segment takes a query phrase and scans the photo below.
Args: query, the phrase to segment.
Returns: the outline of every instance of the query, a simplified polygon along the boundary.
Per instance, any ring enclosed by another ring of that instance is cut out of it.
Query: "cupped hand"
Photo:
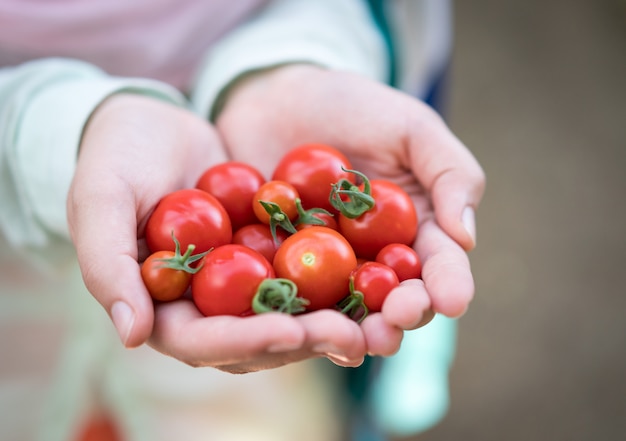
[[[142,282],[138,264],[147,256],[147,248],[142,238],[145,224],[156,203],[167,193],[182,188],[193,187],[199,177],[208,167],[228,159],[218,135],[210,124],[183,108],[147,97],[120,93],[109,98],[94,112],[84,131],[75,175],[68,197],[68,222],[86,287],[110,315],[124,345],[128,347],[136,347],[146,342],[159,351],[194,366],[212,366],[229,372],[246,372],[269,368],[308,358],[326,356],[340,365],[350,366],[360,364],[366,352],[365,340],[358,327],[332,311],[324,311],[300,318],[274,314],[243,318],[233,317],[203,317],[189,299],[154,305]]]
[[[459,317],[465,312],[473,296],[474,284],[467,252],[475,246],[474,214],[482,196],[485,182],[483,170],[470,152],[449,129],[435,111],[415,98],[376,82],[354,74],[326,70],[310,65],[291,65],[259,73],[243,79],[230,91],[224,107],[217,117],[216,125],[232,157],[256,165],[268,177],[282,155],[289,149],[301,144],[312,142],[329,144],[343,151],[350,159],[354,167],[370,177],[390,180],[399,184],[410,194],[418,211],[419,229],[415,247],[423,262],[422,280],[407,281],[391,293],[383,306],[382,314],[371,314],[361,325],[369,353],[388,356],[399,348],[402,331],[422,326],[438,313],[451,317]]]

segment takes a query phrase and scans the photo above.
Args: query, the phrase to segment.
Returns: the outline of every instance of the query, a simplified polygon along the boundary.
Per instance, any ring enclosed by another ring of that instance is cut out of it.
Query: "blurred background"
[[[449,112],[450,125],[481,161],[488,178],[487,192],[478,214],[478,248],[470,254],[477,285],[476,297],[467,315],[461,319],[456,362],[452,371],[451,408],[447,418],[438,426],[415,440],[444,441],[527,440],[626,440],[626,2],[619,0],[475,0],[456,2],[456,30]]]

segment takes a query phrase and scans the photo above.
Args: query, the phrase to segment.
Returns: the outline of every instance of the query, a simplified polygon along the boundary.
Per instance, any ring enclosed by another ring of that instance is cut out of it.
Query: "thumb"
[[[70,191],[68,199],[68,219],[71,233],[85,285],[90,292],[109,314],[123,344],[127,347],[135,347],[144,343],[152,332],[154,317],[152,300],[143,283],[137,258],[138,254],[136,226],[136,212],[132,195],[122,196],[128,192],[116,191],[113,185],[107,187],[106,193],[99,192],[96,199],[89,190],[89,184],[86,188],[75,184]],[[75,179],[81,179],[78,174]]]
[[[473,249],[476,244],[475,213],[484,192],[485,184],[485,175],[480,165],[468,149],[450,130],[439,116],[429,109],[431,116],[424,121],[423,115],[420,123],[413,126],[411,138],[411,164],[413,171],[425,189],[429,192],[437,221],[443,230],[467,251]]]

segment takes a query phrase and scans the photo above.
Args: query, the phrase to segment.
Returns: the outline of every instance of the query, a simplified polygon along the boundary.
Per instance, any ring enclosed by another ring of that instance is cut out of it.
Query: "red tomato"
[[[342,167],[347,170],[352,169],[351,163],[343,153],[333,147],[322,144],[305,144],[292,149],[283,156],[274,171],[272,179],[286,181],[292,184],[297,190],[305,208],[322,208],[332,212],[336,212],[329,202],[331,185],[344,178],[354,183],[355,178],[353,174],[343,171]]]
[[[392,268],[400,281],[414,278],[416,279],[421,277],[421,273],[422,265],[419,256],[414,249],[404,244],[394,243],[386,246],[381,249],[376,256],[375,261],[386,265]]]
[[[298,289],[298,296],[309,300],[308,310],[314,310],[333,307],[336,303],[346,296],[349,291],[349,278],[352,271],[357,265],[356,257],[348,241],[336,231],[326,227],[313,226],[308,228],[301,230],[287,238],[280,246],[275,256],[273,264],[277,277],[289,279],[295,283]]]
[[[263,280],[274,277],[274,271],[271,264],[259,253],[245,246],[237,244],[229,244],[216,248],[205,256],[202,268],[192,276],[191,289],[194,302],[202,314],[206,316],[223,315],[247,315],[252,313],[252,302],[258,287]]]
[[[276,204],[284,214],[291,221],[296,219],[298,215],[296,200],[300,197],[295,187],[287,182],[283,181],[272,180],[263,184],[255,194],[252,204],[254,212],[258,220],[266,224],[270,224],[271,217],[259,201],[270,202]]]
[[[106,415],[98,416],[96,415],[87,420],[73,441],[122,441],[124,438],[117,424],[110,415]]]
[[[196,188],[206,191],[216,197],[224,207],[230,218],[235,230],[245,225],[256,222],[256,218],[252,206],[253,196],[265,181],[263,175],[256,168],[241,162],[229,161],[212,167],[205,171],[196,184]]]
[[[166,266],[166,260],[171,259],[175,257],[175,253],[171,251],[157,251],[149,256],[144,262],[141,268],[141,275],[144,283],[151,296],[156,300],[163,301],[171,301],[180,298],[185,292],[189,286],[191,281],[191,273],[181,269],[174,269]]]
[[[145,235],[147,244],[151,252],[163,250],[175,250],[175,245],[172,239],[172,232],[180,242],[181,249],[187,249],[190,244],[195,244],[197,252],[205,252],[215,247],[229,243],[232,238],[231,222],[225,209],[215,197],[204,191],[197,189],[182,189],[171,193],[163,197],[156,206],[146,224]]]
[[[348,218],[343,215],[339,215],[338,222],[340,231],[350,243],[358,256],[373,260],[379,251],[385,246],[391,243],[399,243],[410,245],[414,242],[417,234],[418,220],[416,210],[409,196],[400,186],[385,180],[371,180],[372,195],[376,201],[374,207],[355,219]]]
[[[233,236],[232,243],[243,245],[255,250],[264,256],[271,264],[279,245],[290,235],[282,229],[277,229],[276,233],[278,244],[274,239],[268,225],[257,223],[247,225],[237,230]]]
[[[354,272],[354,289],[363,294],[363,302],[370,312],[377,312],[381,311],[383,303],[390,291],[399,285],[399,281],[393,269],[380,263],[371,261],[363,264]]]

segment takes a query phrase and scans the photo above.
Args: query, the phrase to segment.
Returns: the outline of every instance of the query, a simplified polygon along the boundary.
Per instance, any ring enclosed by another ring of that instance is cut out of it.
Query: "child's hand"
[[[214,366],[230,372],[245,372],[273,367],[299,360],[327,355],[332,360],[341,365],[359,365],[366,353],[365,339],[358,326],[335,311],[324,311],[297,318],[275,314],[244,318],[232,317],[202,317],[191,301],[183,300],[154,306],[141,278],[137,261],[147,257],[147,249],[142,239],[145,223],[155,205],[162,196],[176,189],[194,186],[201,173],[209,167],[227,159],[219,138],[211,125],[182,108],[142,96],[120,94],[109,98],[94,113],[84,133],[75,176],[68,199],[68,221],[86,286],[111,316],[122,341],[128,347],[135,347],[147,341],[158,350],[193,366]]]
[[[354,167],[372,178],[384,178],[401,184],[413,198],[419,214],[420,228],[415,246],[423,262],[423,282],[414,280],[405,283],[390,294],[380,314],[373,314],[363,322],[362,327],[370,353],[388,355],[398,349],[402,329],[412,329],[427,323],[436,312],[456,318],[465,312],[473,295],[474,285],[466,252],[475,246],[474,212],[482,196],[485,180],[482,169],[466,147],[452,134],[438,115],[430,108],[412,97],[356,75],[329,71],[306,65],[293,65],[257,74],[244,80],[232,90],[215,124],[233,158],[251,163],[268,175],[286,150],[306,142],[326,143],[338,148],[348,155]]]

